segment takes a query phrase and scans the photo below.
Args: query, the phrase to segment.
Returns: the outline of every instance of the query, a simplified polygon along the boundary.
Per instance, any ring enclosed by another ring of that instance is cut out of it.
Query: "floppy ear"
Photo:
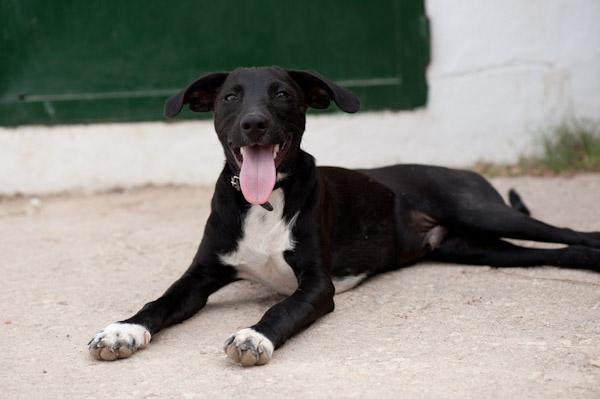
[[[207,112],[213,109],[216,93],[227,77],[229,73],[210,73],[200,77],[193,82],[185,89],[165,101],[164,114],[167,118],[172,118],[179,114],[184,104],[188,104],[189,108],[193,111],[198,112]]]
[[[307,104],[313,108],[324,109],[328,107],[332,99],[340,109],[349,113],[354,113],[358,111],[360,107],[360,102],[357,96],[350,91],[332,82],[314,71],[288,70],[288,74],[301,87],[304,92]]]

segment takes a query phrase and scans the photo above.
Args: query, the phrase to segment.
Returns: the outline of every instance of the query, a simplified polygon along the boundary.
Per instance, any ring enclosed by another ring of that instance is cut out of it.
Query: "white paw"
[[[271,341],[262,334],[250,328],[245,328],[231,335],[226,341],[224,346],[224,350],[228,357],[234,362],[243,366],[262,365],[269,362],[273,353],[274,347]]]
[[[113,360],[130,357],[137,350],[146,346],[151,341],[151,334],[143,325],[124,323],[112,323],[96,334],[88,344],[88,348],[92,356],[98,360]]]

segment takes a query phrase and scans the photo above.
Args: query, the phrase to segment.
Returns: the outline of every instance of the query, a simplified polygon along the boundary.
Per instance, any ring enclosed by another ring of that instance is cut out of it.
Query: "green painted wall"
[[[51,0],[1,0],[0,8],[0,125],[46,124],[120,121],[161,120],[164,99],[204,72],[230,69],[240,66],[267,65],[313,69],[351,88],[360,96],[364,109],[408,109],[425,105],[427,94],[425,68],[429,60],[429,33],[422,0],[331,1],[221,1],[179,0],[163,1],[147,0],[101,1]],[[184,117],[201,117],[186,110]]]

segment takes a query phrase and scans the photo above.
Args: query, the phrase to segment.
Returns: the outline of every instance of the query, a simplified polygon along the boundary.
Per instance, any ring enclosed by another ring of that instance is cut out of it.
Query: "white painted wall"
[[[534,151],[538,132],[571,118],[585,118],[600,121],[600,0],[426,0],[427,12],[431,20],[432,38],[432,62],[428,71],[429,101],[426,108],[409,112],[387,112],[309,117],[303,147],[316,156],[319,163],[355,167],[367,167],[399,162],[415,162],[465,166],[482,159],[493,161],[514,161],[520,154]],[[200,184],[213,182],[221,168],[223,156],[210,122],[183,122],[174,124],[158,123],[114,124],[0,129],[0,194],[57,192],[68,190],[97,190],[146,184]]]

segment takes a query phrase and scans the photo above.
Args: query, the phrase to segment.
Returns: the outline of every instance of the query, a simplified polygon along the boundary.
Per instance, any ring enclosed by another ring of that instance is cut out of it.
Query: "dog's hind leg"
[[[527,267],[548,265],[569,268],[585,269],[600,272],[600,250],[583,246],[568,246],[563,248],[547,249],[521,247],[499,239],[480,237],[464,237],[448,236],[440,245],[427,255],[426,259],[430,260],[475,265],[487,265],[497,267]]]
[[[566,228],[555,227],[528,216],[508,206],[500,204],[484,205],[473,208],[460,209],[450,222],[450,230],[466,231],[471,235],[479,235],[558,243],[586,246],[600,249],[600,232],[581,232]]]

